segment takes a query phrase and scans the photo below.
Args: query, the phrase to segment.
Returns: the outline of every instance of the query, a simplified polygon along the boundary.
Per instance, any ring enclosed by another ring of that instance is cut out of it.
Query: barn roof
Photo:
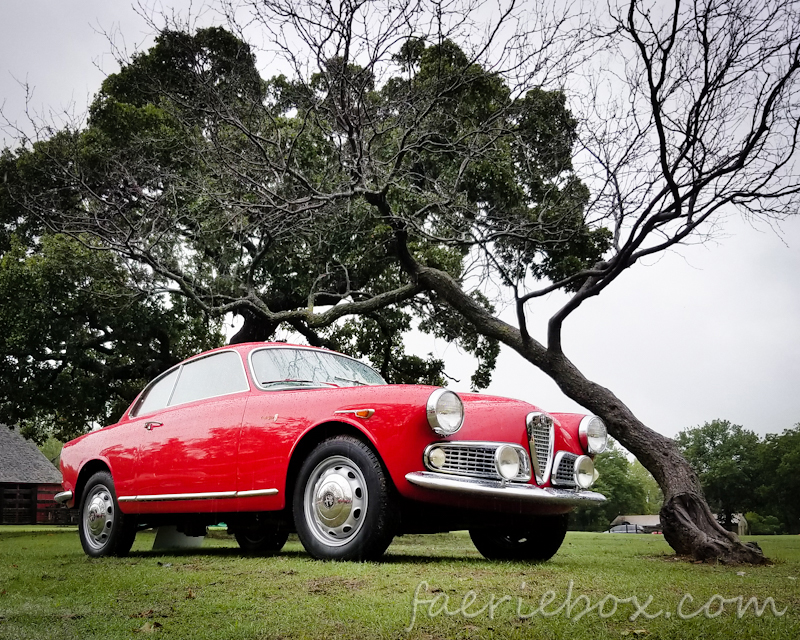
[[[35,483],[39,484],[52,483],[61,483],[62,479],[61,473],[55,467],[33,443],[25,439],[20,434],[0,423],[0,483]]]

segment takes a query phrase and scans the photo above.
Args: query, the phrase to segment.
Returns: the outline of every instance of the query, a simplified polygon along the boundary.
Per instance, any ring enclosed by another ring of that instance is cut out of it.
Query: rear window
[[[215,397],[249,390],[249,386],[241,359],[238,353],[231,351],[225,351],[194,360],[175,368],[153,382],[145,391],[131,413],[133,417],[157,411],[170,406],[174,406],[202,399]]]
[[[168,406],[172,406],[206,398],[214,397],[248,390],[249,386],[247,382],[241,358],[237,352],[226,351],[188,362],[181,367],[179,378],[171,399]]]
[[[135,416],[152,412],[165,408],[171,396],[179,370],[179,368],[175,368],[153,382],[145,390],[133,411],[131,413]]]

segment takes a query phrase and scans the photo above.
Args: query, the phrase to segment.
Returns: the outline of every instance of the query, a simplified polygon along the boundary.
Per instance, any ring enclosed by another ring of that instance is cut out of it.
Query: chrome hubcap
[[[365,479],[359,468],[349,459],[342,456],[333,456],[320,463],[313,471],[306,486],[304,497],[304,506],[306,518],[312,533],[319,541],[331,546],[342,546],[352,539],[358,532],[362,526],[368,503],[368,498]]]
[[[103,484],[94,487],[84,506],[83,515],[83,525],[88,543],[95,549],[101,549],[107,542],[113,525],[115,512],[113,499],[109,490]]]

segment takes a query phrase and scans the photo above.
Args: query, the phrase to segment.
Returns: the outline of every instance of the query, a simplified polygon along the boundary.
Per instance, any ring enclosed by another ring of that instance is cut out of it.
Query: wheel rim
[[[500,537],[499,540],[506,544],[510,546],[520,546],[524,545],[528,542],[529,538],[529,534],[525,533],[519,533],[515,534],[510,534]]]
[[[114,523],[115,511],[113,498],[108,488],[103,485],[97,485],[91,491],[84,505],[82,517],[82,522],[86,540],[91,547],[97,550],[102,549],[107,543]]]
[[[342,456],[334,456],[324,460],[314,469],[307,482],[304,494],[304,507],[306,520],[313,536],[325,545],[338,547],[346,544],[356,536],[362,527],[368,505],[368,494],[365,479],[361,471],[353,461]]]

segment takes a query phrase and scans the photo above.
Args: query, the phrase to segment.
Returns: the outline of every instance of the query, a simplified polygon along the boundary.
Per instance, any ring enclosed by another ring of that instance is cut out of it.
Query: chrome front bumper
[[[404,476],[411,484],[428,489],[455,493],[466,496],[497,498],[543,504],[569,506],[586,506],[603,503],[607,499],[601,494],[594,492],[552,488],[548,486],[544,488],[528,484],[510,483],[481,479],[457,477],[451,475],[429,472],[413,472]]]

